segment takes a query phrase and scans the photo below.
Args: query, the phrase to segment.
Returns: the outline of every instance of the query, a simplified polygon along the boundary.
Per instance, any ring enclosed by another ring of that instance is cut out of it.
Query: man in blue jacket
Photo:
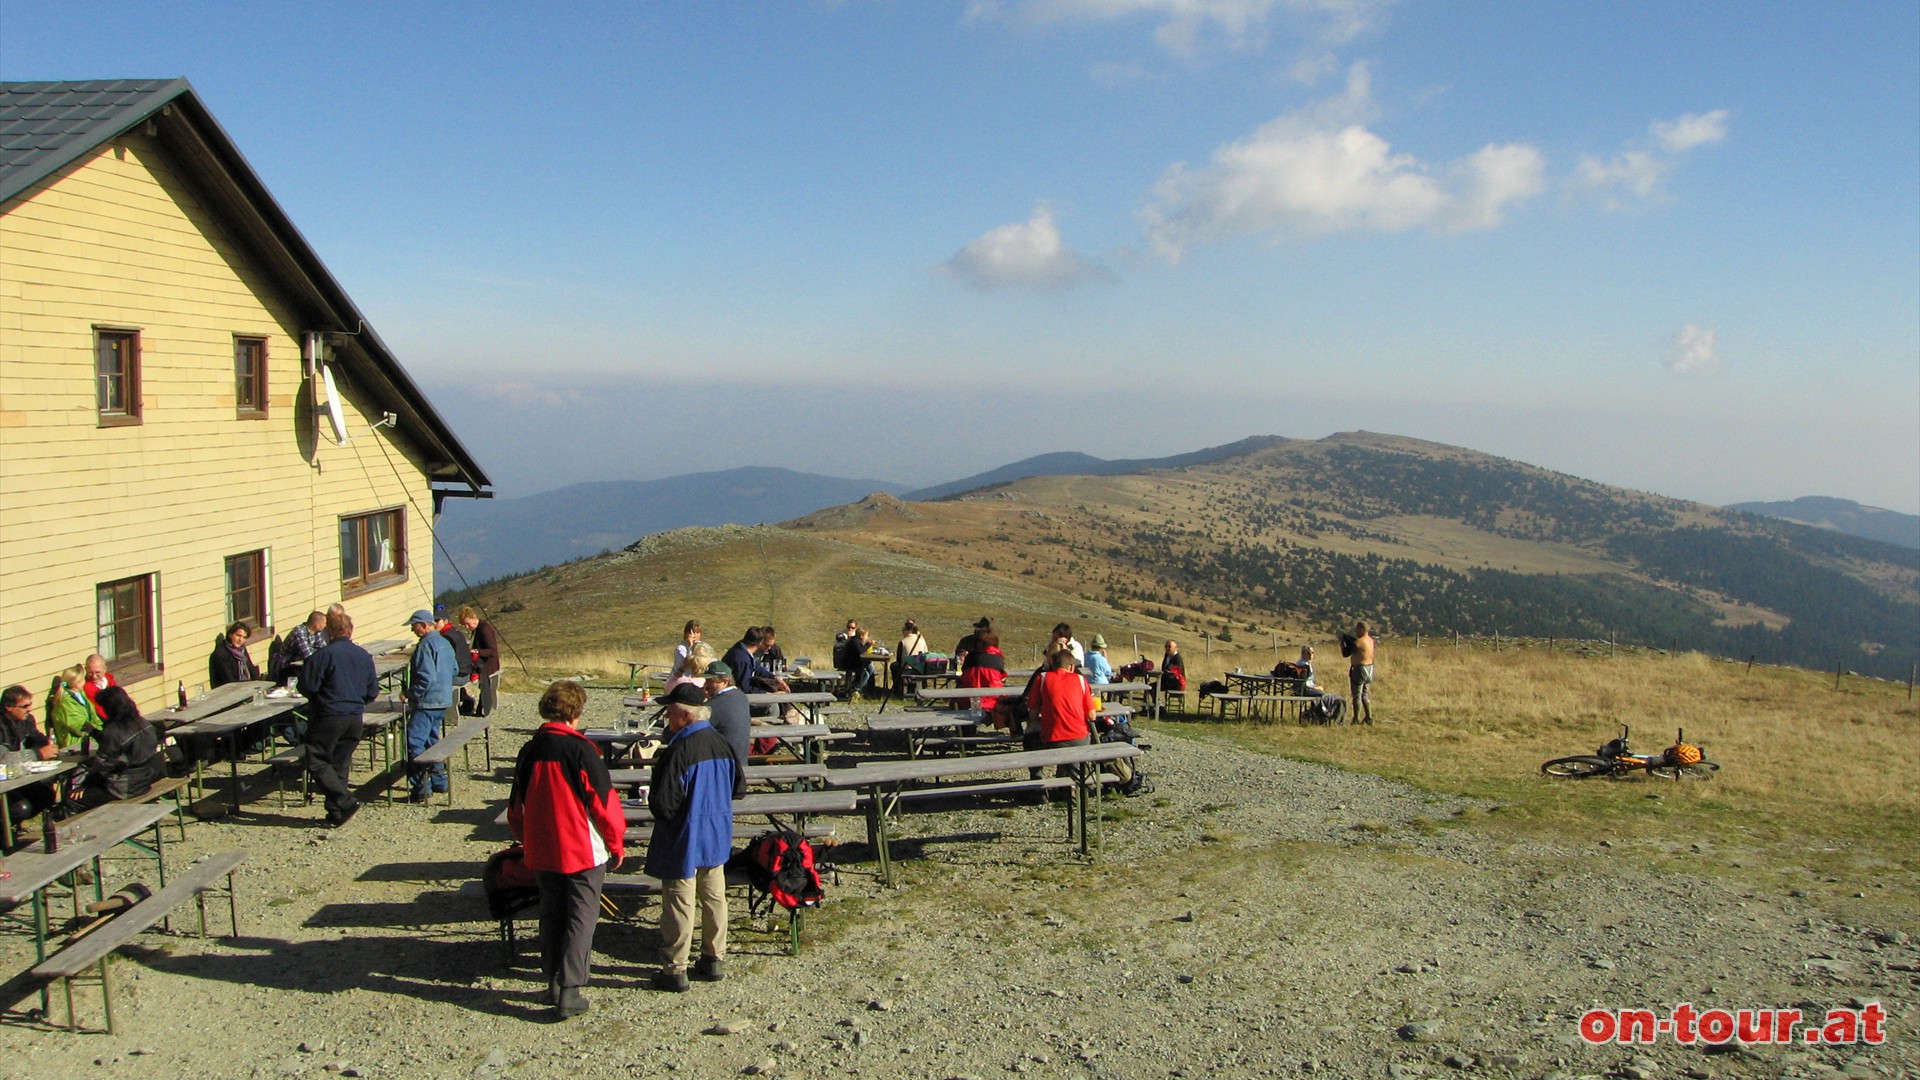
[[[453,683],[457,667],[451,644],[437,632],[435,618],[429,610],[421,609],[412,614],[408,623],[418,640],[411,659],[408,682],[407,750],[409,758],[410,802],[425,803],[432,793],[446,793],[449,789],[445,765],[417,766],[411,763],[412,759],[441,740],[445,710],[453,704]]]
[[[351,641],[352,620],[343,612],[324,616],[325,643],[306,657],[298,672],[298,690],[309,699],[309,718],[304,737],[306,761],[315,785],[324,793],[327,820],[334,828],[345,824],[362,805],[352,794],[349,779],[352,758],[360,742],[365,705],[379,697],[376,669],[367,651]]]
[[[724,870],[732,850],[733,800],[745,793],[745,781],[727,741],[708,721],[708,707],[690,703],[690,699],[669,698],[666,716],[670,739],[654,762],[648,801],[655,823],[644,866],[645,873],[662,881],[662,965],[652,981],[656,988],[673,992],[687,991],[694,905],[697,897],[703,925],[701,958],[690,970],[693,977],[712,982],[723,979],[728,917]]]

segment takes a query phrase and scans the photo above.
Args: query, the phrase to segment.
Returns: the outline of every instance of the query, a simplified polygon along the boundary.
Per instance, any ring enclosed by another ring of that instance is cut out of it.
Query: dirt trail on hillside
[[[169,859],[244,846],[255,853],[240,874],[243,937],[238,941],[146,934],[116,967],[118,1036],[72,1036],[24,1022],[17,1002],[0,1029],[0,1077],[646,1076],[944,1077],[1393,1076],[1920,1076],[1920,926],[1843,926],[1804,895],[1762,894],[1720,878],[1652,871],[1620,845],[1498,841],[1472,823],[1490,809],[1360,775],[1160,733],[1148,758],[1156,793],[1110,806],[1105,857],[1089,865],[1073,857],[1058,808],[1035,806],[904,818],[896,847],[899,889],[877,884],[857,819],[839,819],[839,872],[797,958],[784,955],[780,935],[736,927],[729,980],[676,996],[648,991],[656,908],[630,923],[601,923],[589,1014],[561,1025],[543,1023],[531,954],[509,973],[477,895],[459,891],[506,835],[494,824],[506,775],[456,782],[456,808],[370,805],[345,830],[318,830],[319,807],[276,810],[270,793],[240,819],[197,824]],[[1699,1007],[1797,1007],[1811,1015],[1852,1002],[1880,1001],[1891,1016],[1884,1046],[1763,1048],[1715,1054],[1673,1045],[1588,1047],[1576,1021],[1590,1007],[1667,1009],[1683,1000]],[[506,695],[496,716],[496,748],[509,756],[533,725],[531,696]],[[0,940],[9,972],[28,967],[30,946],[17,931]],[[97,991],[86,989],[82,1016],[99,1021]]]

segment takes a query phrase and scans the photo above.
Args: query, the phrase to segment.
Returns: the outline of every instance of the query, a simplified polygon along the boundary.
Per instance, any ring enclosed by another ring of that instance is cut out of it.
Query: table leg
[[[1084,763],[1075,767],[1076,797],[1079,816],[1079,850],[1083,856],[1089,853],[1088,835],[1089,837],[1088,796],[1086,778],[1087,767]]]
[[[46,943],[49,921],[46,907],[45,888],[33,892],[32,905],[36,966],[46,960]],[[50,983],[43,982],[40,991],[40,1009],[44,1020],[50,1009]]]
[[[231,800],[233,812],[237,815],[240,811],[240,789],[238,775],[239,740],[240,732],[236,731],[229,735],[229,752],[230,775],[232,783]]]

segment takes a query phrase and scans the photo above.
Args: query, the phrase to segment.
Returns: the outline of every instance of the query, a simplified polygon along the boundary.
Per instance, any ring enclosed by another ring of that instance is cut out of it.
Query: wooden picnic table
[[[264,679],[229,683],[212,689],[190,700],[186,706],[159,711],[148,717],[151,722],[169,729],[198,721],[251,701],[255,693],[273,689],[275,684]]]
[[[851,791],[811,791],[799,792],[751,793],[733,801],[733,816],[737,819],[742,817],[786,815],[794,817],[801,826],[814,814],[851,813],[857,809],[857,795]],[[646,804],[638,800],[622,800],[628,827],[653,823],[654,818]]]
[[[63,836],[71,829],[75,835],[61,843],[58,852],[46,853],[39,838],[6,856],[4,863],[9,876],[0,880],[0,904],[31,903],[36,966],[45,961],[49,921],[46,889],[59,879],[91,862],[96,901],[105,898],[101,856],[120,844],[133,842],[133,838],[151,827],[155,837],[152,848],[136,844],[155,858],[160,885],[165,886],[164,838],[160,823],[173,809],[160,803],[123,803],[106,804],[60,826]],[[80,887],[76,884],[72,890],[74,917],[81,917]],[[49,984],[42,984],[41,1009],[44,1014],[49,1004]]]
[[[1105,763],[1139,756],[1142,750],[1124,741],[953,758],[925,758],[863,763],[847,769],[831,770],[826,781],[830,788],[858,788],[865,793],[869,839],[880,862],[885,883],[892,886],[891,861],[887,824],[893,795],[906,785],[958,776],[1065,767],[1073,772],[1079,823],[1079,848],[1082,855],[1089,855],[1089,798],[1097,805],[1101,796],[1101,783],[1088,783],[1087,771]]]
[[[238,774],[240,734],[255,725],[277,719],[308,704],[308,700],[295,692],[284,696],[236,706],[219,712],[210,717],[178,726],[167,733],[175,738],[190,737],[208,737],[227,740],[231,780],[230,800],[233,811],[239,812],[242,792]],[[194,769],[194,788],[196,801],[204,798],[203,763],[195,754]]]
[[[1278,719],[1285,710],[1291,706],[1297,719],[1305,704],[1314,701],[1314,697],[1305,695],[1228,692],[1210,695],[1217,716],[1224,720],[1231,709],[1237,719],[1258,719],[1265,715],[1270,719]]]
[[[775,784],[795,784],[798,790],[805,790],[809,784],[824,782],[827,770],[825,766],[805,763],[781,765],[747,765],[745,773],[748,782],[761,782]],[[611,780],[617,785],[650,784],[651,769],[610,769]]]
[[[1004,685],[997,687],[987,687],[930,689],[917,691],[917,696],[922,703],[933,702],[961,702],[976,699],[994,699],[1006,697],[1018,697],[1026,692],[1025,686]]]
[[[14,834],[10,803],[5,797],[7,793],[39,783],[50,783],[63,774],[77,768],[84,760],[78,749],[62,752],[53,759],[38,760],[13,766],[14,775],[5,780],[0,780],[0,851],[13,842]]]
[[[749,706],[771,706],[777,710],[785,706],[792,705],[804,709],[810,724],[818,724],[820,707],[834,703],[838,699],[831,693],[821,692],[796,692],[774,693],[751,692],[747,695]]]

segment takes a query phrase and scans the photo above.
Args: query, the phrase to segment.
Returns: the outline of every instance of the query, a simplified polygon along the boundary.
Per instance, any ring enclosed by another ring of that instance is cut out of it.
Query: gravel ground
[[[676,996],[649,991],[656,907],[599,928],[591,1013],[562,1025],[545,1022],[532,967],[508,969],[477,894],[460,891],[506,834],[491,823],[505,794],[504,773],[456,781],[455,808],[371,805],[343,830],[317,829],[320,810],[256,797],[243,817],[194,825],[172,858],[242,847],[254,853],[240,874],[243,938],[231,940],[147,933],[115,965],[119,1035],[71,1035],[34,1023],[21,1011],[38,1000],[14,986],[0,1033],[0,1077],[549,1076],[747,1075],[913,1077],[1449,1076],[1919,1076],[1920,926],[1842,926],[1809,897],[1646,868],[1629,845],[1497,842],[1471,823],[1488,809],[1372,778],[1159,732],[1148,760],[1156,793],[1109,806],[1105,857],[1083,864],[1065,841],[1058,808],[1032,806],[907,817],[896,845],[900,888],[878,886],[857,819],[841,819],[827,906],[810,918],[804,955],[788,958],[773,927],[748,927],[738,899],[729,980]],[[1798,1007],[1811,1014],[1852,1002],[1881,1001],[1892,1018],[1880,1047],[1764,1047],[1717,1054],[1673,1045],[1587,1047],[1575,1021],[1591,1006],[1664,1010],[1683,1000],[1704,1007]],[[509,755],[533,726],[531,695],[505,695],[496,718],[496,751]],[[30,947],[15,927],[0,940],[10,972],[29,967]],[[97,991],[82,989],[83,1016],[98,1022]]]

